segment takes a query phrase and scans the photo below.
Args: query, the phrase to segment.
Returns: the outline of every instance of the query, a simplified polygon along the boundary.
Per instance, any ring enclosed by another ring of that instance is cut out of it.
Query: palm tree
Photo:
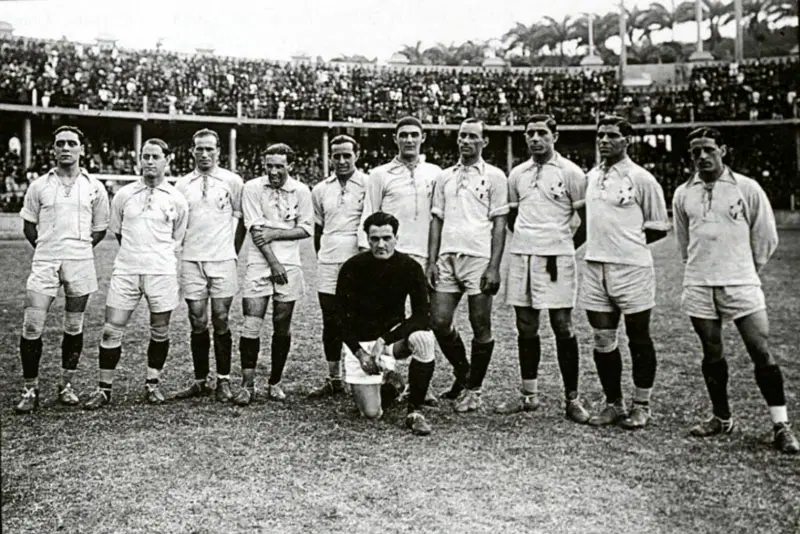
[[[723,0],[702,0],[703,8],[703,20],[709,21],[710,37],[710,43],[712,51],[716,45],[722,41],[722,37],[720,33],[720,27],[725,24],[722,21],[725,16],[733,12],[733,1],[726,2]]]
[[[766,22],[769,16],[769,9],[772,3],[770,0],[743,0],[742,9],[742,20],[743,28],[750,31],[754,30],[761,24]],[[735,13],[731,11],[725,14],[721,20],[721,25],[725,25],[735,20]]]
[[[768,0],[767,12],[771,22],[774,23],[780,22],[784,20],[794,21],[796,23],[798,19],[798,5],[796,1],[790,0]]]
[[[565,64],[564,43],[580,38],[575,29],[575,25],[572,17],[568,15],[559,21],[549,16],[543,17],[544,27],[543,37],[546,38],[547,46],[552,50],[558,48],[562,66]]]
[[[686,0],[675,6],[675,0],[671,0],[669,7],[660,2],[652,2],[646,10],[641,22],[651,31],[657,31],[667,29],[671,30],[671,41],[675,43],[675,27],[679,24],[693,20],[695,15],[695,6],[693,0]]]
[[[415,46],[405,45],[398,51],[408,59],[410,64],[415,65],[420,65],[424,64],[424,58],[423,54],[421,50],[421,41],[417,41]]]
[[[461,65],[481,65],[485,57],[485,53],[488,48],[487,42],[481,41],[475,41],[469,40],[455,48],[455,54],[456,64]]]
[[[533,59],[547,44],[547,31],[542,25],[535,23],[528,26],[522,23],[517,22],[514,27],[509,30],[503,35],[502,40],[505,44],[505,48],[506,52],[519,48],[523,56],[527,58],[531,64]]]
[[[624,8],[627,16],[627,36],[632,46],[638,41],[634,39],[634,31],[640,31],[641,33],[638,40],[647,39],[649,43],[649,36],[652,31],[646,23],[647,11],[641,9],[636,5],[632,9]]]
[[[447,65],[451,66],[458,65],[458,62],[456,58],[456,48],[453,44],[447,45],[443,43],[438,43],[434,46],[426,49],[422,53],[424,60],[433,65]]]

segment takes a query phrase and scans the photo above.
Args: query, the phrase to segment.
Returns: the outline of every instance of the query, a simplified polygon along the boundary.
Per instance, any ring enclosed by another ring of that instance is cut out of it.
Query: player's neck
[[[164,182],[165,178],[163,175],[159,177],[144,177],[144,183],[147,187],[152,188],[158,187]]]
[[[618,163],[627,157],[627,154],[624,152],[618,155],[608,157],[603,160],[604,165],[607,169]]]
[[[466,166],[472,166],[476,165],[480,162],[481,158],[481,155],[477,155],[472,157],[467,157],[461,156],[459,161],[461,165]]]
[[[78,164],[74,164],[66,167],[59,166],[55,169],[57,177],[64,178],[77,178],[80,173],[80,168]]]
[[[542,155],[532,154],[532,158],[535,163],[542,165],[548,162],[553,158],[555,152],[551,151],[547,153]]]
[[[336,174],[336,177],[339,182],[343,185],[355,174],[355,169],[352,170],[354,171],[352,171],[347,174]]]
[[[396,157],[400,162],[408,166],[413,166],[419,163],[419,154],[408,155],[404,155],[401,153]]]
[[[698,175],[703,182],[709,184],[714,182],[718,180],[723,174],[725,169],[722,168],[717,171],[712,172],[708,172],[698,171]]]
[[[210,175],[214,173],[217,169],[216,165],[204,170],[198,167],[195,168],[195,172],[202,175]]]

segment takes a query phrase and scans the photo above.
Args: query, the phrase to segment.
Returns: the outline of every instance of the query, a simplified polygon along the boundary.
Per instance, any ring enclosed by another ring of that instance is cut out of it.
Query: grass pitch
[[[146,309],[141,305],[126,336],[111,407],[91,413],[54,404],[59,376],[62,297],[57,300],[48,321],[40,377],[43,405],[34,416],[14,416],[21,380],[18,343],[31,247],[23,241],[0,242],[0,312],[4,328],[0,334],[0,416],[2,420],[2,532],[63,532],[76,533],[417,532],[667,533],[685,532],[800,533],[800,458],[781,455],[770,448],[771,426],[747,356],[733,326],[727,324],[724,339],[731,369],[730,394],[741,430],[725,438],[704,440],[687,437],[688,427],[710,413],[700,369],[700,345],[679,308],[682,268],[672,236],[654,246],[659,299],[651,327],[659,358],[652,426],[640,432],[579,426],[564,420],[560,379],[549,326],[542,326],[543,359],[540,371],[542,406],[537,413],[500,417],[491,413],[491,406],[517,393],[518,371],[513,313],[498,300],[494,317],[496,349],[485,388],[483,412],[458,416],[445,405],[426,413],[435,433],[427,438],[412,437],[402,426],[404,409],[394,409],[377,424],[356,419],[351,398],[309,402],[304,396],[324,377],[325,365],[321,350],[321,317],[316,301],[313,267],[306,268],[308,291],[295,313],[292,350],[283,382],[290,399],[284,405],[260,400],[244,410],[209,400],[173,402],[158,408],[143,404],[143,388],[148,334]],[[762,275],[772,323],[772,347],[784,369],[790,413],[798,414],[800,318],[800,232],[782,232],[779,250]],[[85,394],[94,388],[104,301],[117,244],[109,238],[96,248],[100,291],[90,301],[85,323],[85,348],[75,386]],[[192,378],[185,304],[173,313],[172,347],[163,378],[166,392],[174,392]],[[597,409],[603,400],[591,357],[591,333],[580,309],[574,315],[582,355],[581,387],[586,403]],[[269,325],[264,332],[258,375],[262,385],[269,368]],[[450,384],[450,367],[439,357],[433,387],[437,392]],[[234,334],[238,333],[242,308],[237,300],[231,315]],[[631,392],[629,359],[624,348],[624,391]],[[466,340],[470,337],[463,308],[456,319]],[[313,255],[306,241],[303,259],[312,267]],[[234,375],[240,368],[234,342]]]

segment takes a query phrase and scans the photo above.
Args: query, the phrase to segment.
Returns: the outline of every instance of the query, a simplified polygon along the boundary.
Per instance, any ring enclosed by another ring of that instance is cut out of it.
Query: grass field
[[[54,403],[59,373],[62,299],[57,300],[48,322],[40,381],[44,404],[36,416],[14,416],[21,379],[17,348],[31,247],[21,241],[0,242],[0,311],[4,328],[0,332],[0,415],[2,419],[2,532],[107,533],[350,532],[431,532],[800,533],[800,458],[781,455],[770,448],[771,426],[745,351],[731,325],[726,327],[725,341],[731,367],[731,398],[741,429],[729,437],[704,441],[688,437],[686,429],[709,410],[699,366],[699,345],[679,307],[681,268],[672,236],[655,246],[659,304],[653,319],[653,335],[659,356],[653,422],[647,430],[631,433],[617,428],[595,429],[570,423],[562,415],[560,380],[549,326],[543,326],[543,360],[539,377],[543,403],[539,412],[499,418],[488,407],[517,392],[516,334],[510,310],[498,302],[493,320],[497,348],[484,389],[485,409],[478,414],[458,415],[445,406],[427,412],[435,431],[429,438],[412,437],[402,426],[404,409],[394,409],[378,424],[356,420],[349,397],[327,402],[306,400],[306,393],[321,380],[324,371],[313,269],[307,269],[308,291],[295,316],[292,351],[283,382],[290,399],[284,405],[261,400],[244,410],[205,399],[151,407],[142,402],[147,332],[145,308],[140,307],[125,340],[112,406],[96,413],[64,408]],[[772,346],[785,372],[790,412],[799,413],[800,232],[782,232],[780,249],[763,274],[772,327]],[[94,388],[104,300],[117,243],[107,239],[97,248],[100,291],[91,301],[86,321],[86,341],[76,386],[85,394]],[[186,384],[191,376],[186,309],[183,304],[173,316],[172,346],[163,381],[169,393]],[[602,396],[591,358],[591,334],[582,311],[575,314],[582,355],[581,381],[584,399],[594,407],[601,406]],[[439,356],[433,385],[437,391],[449,385],[450,368]],[[258,368],[260,385],[268,373],[269,355],[263,353]],[[631,390],[629,358],[624,350],[626,392]],[[232,315],[236,334],[242,311],[238,301]],[[465,339],[469,339],[464,311],[457,317]],[[304,259],[313,266],[308,243]],[[239,369],[235,344],[234,373]]]

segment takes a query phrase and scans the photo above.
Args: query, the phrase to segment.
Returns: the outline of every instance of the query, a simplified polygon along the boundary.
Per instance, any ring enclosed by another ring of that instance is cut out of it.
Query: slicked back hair
[[[691,131],[688,136],[688,141],[690,142],[693,140],[703,138],[708,138],[714,140],[718,146],[722,146],[724,142],[720,131],[714,128],[706,127],[700,127]]]
[[[201,137],[214,137],[216,141],[217,148],[220,148],[220,139],[218,134],[213,130],[206,128],[204,128],[197,131],[193,134],[192,139],[193,145],[195,144],[197,139]]]
[[[598,124],[598,128],[601,126],[617,126],[621,134],[626,137],[633,135],[633,129],[630,123],[625,118],[614,115],[605,115],[600,118]]]
[[[407,116],[400,119],[396,124],[395,129],[395,134],[401,127],[406,126],[413,126],[418,127],[423,132],[423,126],[421,121],[415,117],[411,116]]]
[[[274,155],[283,155],[286,157],[287,165],[292,164],[295,159],[295,153],[290,146],[284,143],[277,143],[268,146],[263,155],[265,156]]]
[[[468,124],[479,124],[481,127],[481,136],[484,137],[486,136],[486,124],[482,120],[472,117],[464,119],[461,123],[461,125]]]
[[[399,227],[399,220],[391,214],[378,211],[368,216],[364,222],[363,229],[365,233],[369,234],[369,228],[372,226],[379,226],[377,227],[388,225],[392,227],[394,235],[397,236]]]
[[[329,145],[332,149],[333,146],[347,143],[351,143],[353,147],[354,152],[360,152],[360,146],[358,142],[352,137],[348,135],[341,134],[334,137],[330,140]]]
[[[84,135],[82,131],[78,128],[74,126],[67,125],[63,125],[54,130],[53,135],[54,139],[57,134],[64,132],[70,132],[75,134],[78,136],[80,144],[83,145],[84,143]]]
[[[526,121],[524,126],[527,130],[527,126],[532,123],[544,123],[548,128],[552,134],[557,133],[557,122],[555,118],[551,115],[547,114],[536,114],[529,117]]]
[[[142,148],[147,145],[152,145],[159,146],[162,150],[165,156],[166,157],[171,156],[172,152],[167,143],[163,140],[159,138],[149,138],[142,144]]]

